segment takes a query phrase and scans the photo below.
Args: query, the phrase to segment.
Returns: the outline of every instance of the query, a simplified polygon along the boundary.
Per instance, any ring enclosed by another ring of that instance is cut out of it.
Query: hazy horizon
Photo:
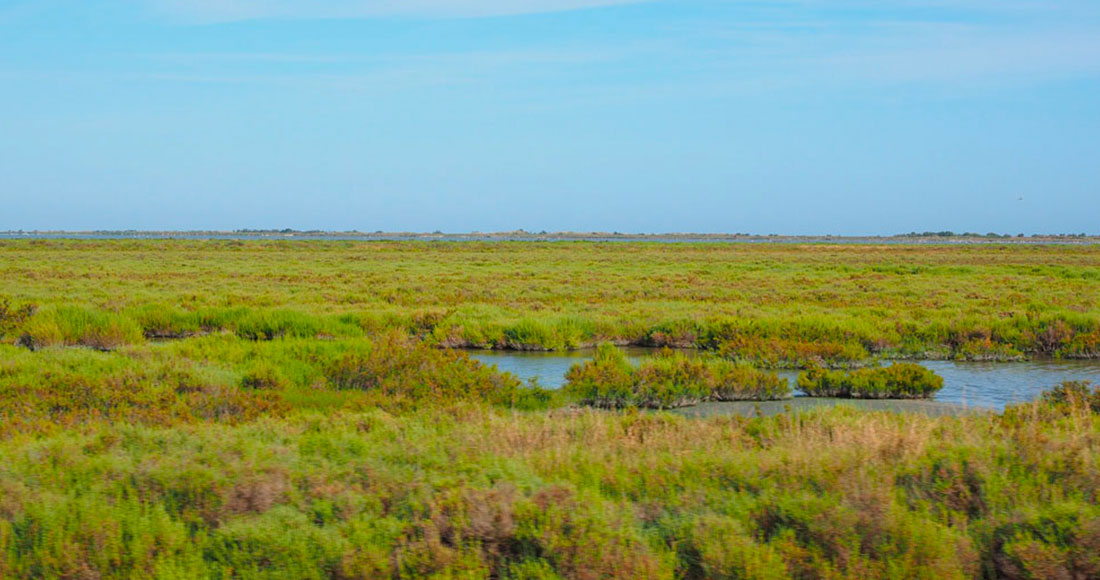
[[[721,238],[743,237],[756,238],[880,238],[903,237],[944,238],[965,238],[969,237],[997,239],[1018,238],[1097,238],[1100,234],[1085,232],[1003,232],[945,231],[899,232],[891,234],[823,234],[697,231],[627,231],[595,230],[587,231],[565,230],[558,231],[517,229],[484,231],[449,231],[375,230],[371,231],[280,228],[186,229],[151,230],[147,229],[100,229],[75,230],[19,229],[0,230],[0,235],[55,235],[78,234],[111,236],[144,235],[155,236],[193,235],[200,237],[205,234],[234,236],[267,235],[339,236],[343,235],[361,237],[391,237],[410,236],[429,238],[436,236],[467,237],[544,237],[577,238],[611,236],[630,238],[657,237],[674,239],[678,237],[689,238],[694,236]]]
[[[1084,1],[795,0],[766,4],[736,0],[538,0],[520,4],[500,1],[260,0],[91,0],[77,4],[43,0],[0,1],[0,230],[224,230],[277,228],[406,232],[593,231],[807,235],[894,235],[908,232],[1095,233],[1100,169],[1094,158],[1100,136],[1100,4]]]

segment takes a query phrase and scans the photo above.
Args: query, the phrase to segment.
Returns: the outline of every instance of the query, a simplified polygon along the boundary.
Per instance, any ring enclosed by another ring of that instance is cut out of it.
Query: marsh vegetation
[[[815,366],[800,374],[797,383],[800,390],[808,396],[873,399],[919,399],[930,398],[943,387],[943,379],[932,371],[919,365],[908,363],[896,363],[887,367],[875,368],[865,368],[852,371],[831,371]]]
[[[38,306],[30,320],[6,331],[33,346],[76,344],[108,349],[149,339],[229,332],[246,338],[366,336],[395,326],[442,347],[559,350],[607,343],[702,348],[761,367],[859,366],[870,357],[1008,360],[1030,357],[1094,358],[1100,356],[1100,246],[891,246],[767,244],[334,242],[120,240],[102,241],[19,240],[0,243],[0,293],[16,308]]]
[[[518,579],[657,578],[1091,578],[1100,573],[1100,391],[1085,382],[1067,383],[1036,400],[1004,410],[942,417],[838,407],[762,416],[687,417],[660,410],[685,404],[788,397],[792,388],[771,369],[802,367],[801,388],[844,397],[926,396],[937,388],[935,377],[906,364],[876,367],[872,356],[990,358],[1097,356],[1100,333],[1097,247],[752,246],[564,243],[502,244],[183,241],[26,241],[0,242],[0,483],[0,578],[497,578]],[[669,351],[632,365],[610,344],[574,368],[565,389],[545,390],[479,362],[454,346],[560,350],[603,343],[693,347],[702,357]]]
[[[704,401],[776,400],[791,397],[791,391],[787,381],[773,374],[720,359],[692,357],[666,349],[654,356],[645,358],[636,368],[628,361],[622,351],[609,343],[600,346],[592,360],[573,366],[566,375],[565,393],[584,405],[613,409],[630,407],[660,409],[667,409],[694,405]]]

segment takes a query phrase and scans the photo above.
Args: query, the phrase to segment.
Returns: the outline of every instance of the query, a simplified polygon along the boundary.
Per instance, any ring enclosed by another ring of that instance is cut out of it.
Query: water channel
[[[1100,360],[1064,360],[1040,359],[1030,361],[1010,362],[918,361],[922,365],[931,369],[944,378],[944,387],[934,398],[935,402],[963,406],[1000,410],[1009,404],[1033,400],[1041,392],[1064,381],[1083,380],[1100,385]],[[564,375],[572,365],[589,359],[594,354],[592,350],[561,352],[470,351],[471,356],[486,364],[495,365],[500,371],[509,372],[526,381],[533,379],[545,388],[560,388],[564,382]],[[653,353],[654,349],[636,348],[623,348],[630,360],[635,361]],[[799,371],[779,370],[778,374],[789,379],[793,388]],[[805,407],[809,401],[797,402]]]

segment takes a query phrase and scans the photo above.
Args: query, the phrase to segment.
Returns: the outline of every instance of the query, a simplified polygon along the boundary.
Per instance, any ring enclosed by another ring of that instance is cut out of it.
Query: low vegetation
[[[616,409],[630,407],[657,409],[667,409],[693,405],[703,401],[773,400],[791,397],[787,381],[775,375],[722,360],[693,357],[666,349],[657,355],[643,360],[638,367],[631,366],[621,351],[612,345],[604,343],[597,351],[593,359],[573,366],[567,374],[564,392],[582,404],[601,408]]]
[[[97,421],[52,434],[11,436],[0,442],[0,578],[100,578],[523,578],[1091,578],[1100,574],[1100,482],[1095,473],[1100,450],[1100,415],[1073,396],[1011,408],[1003,414],[940,418],[834,409],[790,416],[698,419],[633,412],[579,411],[517,412],[470,401],[394,412],[381,409],[284,412],[232,424],[211,417],[172,426]]]
[[[25,323],[36,311],[36,306],[32,304],[25,304],[21,306],[15,306],[9,299],[0,297],[0,339],[22,327]]]
[[[1040,398],[1040,402],[1044,404],[1046,408],[1071,411],[1080,408],[1088,408],[1094,413],[1100,413],[1100,385],[1094,386],[1086,381],[1067,381],[1058,386],[1043,393]]]
[[[777,578],[1096,578],[1100,568],[1100,390],[1086,383],[1068,383],[1002,413],[970,413],[956,417],[858,411],[848,406],[775,416],[688,418],[656,410],[702,401],[784,399],[791,387],[763,367],[809,367],[798,386],[841,396],[926,396],[938,382],[908,365],[868,368],[875,357],[1004,359],[1025,356],[1096,357],[1100,352],[1100,248],[1092,246],[887,246],[538,243],[502,244],[185,241],[23,241],[0,245],[0,578],[131,579],[249,579],[498,578],[503,580]],[[569,372],[569,387],[551,393],[443,347],[562,348],[603,343],[694,347],[711,353],[666,352],[632,367],[610,344]]]
[[[133,346],[108,353],[85,349],[45,348],[35,352],[0,344],[0,437],[23,433],[53,433],[98,422],[158,426],[170,426],[200,422],[236,424],[265,416],[283,416],[291,409],[311,408],[321,410],[382,408],[397,412],[425,404],[444,405],[472,401],[515,408],[545,408],[553,396],[547,391],[522,385],[514,376],[498,373],[461,353],[433,348],[402,333],[390,332],[371,339],[328,341],[293,339],[256,343],[232,335],[212,336],[174,344]]]
[[[47,309],[26,320],[21,329],[21,333],[18,343],[32,350],[52,346],[80,345],[102,350],[111,350],[120,346],[138,343],[143,340],[142,328],[131,318],[112,313],[75,306],[59,306]]]
[[[879,368],[867,368],[850,371],[832,371],[817,367],[813,367],[798,376],[797,387],[808,396],[870,399],[920,399],[933,397],[943,386],[943,378],[923,366],[911,363],[895,363],[890,366]]]
[[[873,358],[1008,360],[1040,356],[1100,358],[1100,245],[906,245],[593,243],[589,242],[370,242],[190,240],[0,240],[0,293],[12,308],[39,305],[36,315],[2,318],[9,341],[24,336],[26,345],[78,344],[107,349],[151,339],[231,332],[250,339],[363,336],[397,327],[440,346],[540,350],[569,349],[601,343],[703,348],[757,367],[860,367]]]

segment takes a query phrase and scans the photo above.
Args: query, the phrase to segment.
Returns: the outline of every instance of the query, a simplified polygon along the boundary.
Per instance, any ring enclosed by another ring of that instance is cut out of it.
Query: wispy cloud
[[[367,54],[354,53],[308,54],[272,52],[232,52],[164,53],[147,55],[149,59],[167,63],[240,65],[261,64],[339,64],[373,66],[395,66],[426,63],[432,63],[451,66],[473,63],[488,65],[522,65],[561,64],[566,65],[613,61],[635,54],[637,49],[632,46],[619,46],[611,48],[523,50],[519,49],[429,53]]]
[[[833,23],[802,20],[795,26],[785,23],[746,25],[702,24],[690,30],[678,30],[675,37],[614,43],[584,43],[568,47],[510,48],[435,52],[344,53],[242,52],[168,53],[138,55],[130,80],[215,85],[246,85],[351,92],[377,96],[404,95],[437,88],[491,89],[499,103],[510,99],[530,107],[566,107],[654,100],[799,95],[822,91],[871,90],[895,87],[928,88],[962,93],[1044,83],[1050,80],[1100,75],[1100,39],[1087,27],[1019,31],[950,22],[867,22],[858,32],[830,30]],[[45,73],[37,67],[23,72],[37,76]],[[109,76],[118,80],[125,76],[114,70]]]
[[[800,95],[814,92],[909,87],[962,92],[1041,84],[1052,80],[1100,76],[1100,23],[1087,16],[1099,10],[1073,3],[1058,4],[1063,8],[1080,7],[1082,18],[1069,18],[1053,9],[1040,18],[1007,13],[1032,8],[1029,0],[1007,0],[996,10],[985,0],[959,0],[949,9],[906,13],[824,10],[864,5],[870,0],[787,0],[774,6],[730,12],[723,18],[684,17],[660,22],[657,34],[605,36],[597,32],[572,37],[514,38],[507,42],[466,42],[461,46],[425,46],[380,43],[376,48],[355,50],[343,44],[285,50],[279,42],[258,43],[254,51],[234,52],[231,43],[210,44],[206,52],[177,51],[128,54],[129,72],[139,79],[196,84],[245,84],[361,92],[372,94],[406,94],[438,87],[490,89],[496,99],[512,98],[527,103],[545,101],[559,107],[574,99],[578,103],[618,102],[643,99],[688,99],[737,95]],[[126,0],[144,2],[192,19],[354,17],[392,13],[457,14],[500,13],[513,8],[501,0],[408,0],[402,4],[392,0],[319,0],[310,5],[290,0]],[[528,0],[523,9],[555,10],[628,2],[624,0]],[[50,68],[37,63],[21,70],[8,68],[7,75],[38,76]],[[987,16],[975,17],[959,6],[988,8]],[[118,79],[123,73],[116,67],[97,73]],[[936,5],[939,0],[912,0],[912,5]],[[901,0],[882,0],[882,5],[897,5]],[[749,0],[722,0],[730,5]]]
[[[415,17],[476,17],[565,11],[614,5],[639,3],[646,0],[136,0],[158,12],[182,19],[199,22],[223,22],[258,19],[305,19],[358,18],[408,16]]]
[[[991,34],[984,31],[967,36],[947,34],[940,38],[916,38],[907,43],[896,42],[891,46],[840,51],[820,58],[818,62],[833,73],[855,80],[875,80],[890,83],[948,83],[953,85],[1018,80],[1032,80],[1100,74],[1100,42],[1092,31],[1067,30],[1052,32],[1017,34]]]
[[[1100,73],[1100,40],[1096,26],[1059,22],[1054,25],[1031,24],[1024,26],[984,22],[874,20],[856,23],[825,20],[813,21],[759,23],[755,26],[720,24],[702,27],[694,37],[720,39],[721,45],[695,60],[708,70],[726,70],[730,76],[747,73],[773,79],[789,76],[819,86],[874,83],[885,84],[948,84],[962,87],[987,84],[1009,84]]]

